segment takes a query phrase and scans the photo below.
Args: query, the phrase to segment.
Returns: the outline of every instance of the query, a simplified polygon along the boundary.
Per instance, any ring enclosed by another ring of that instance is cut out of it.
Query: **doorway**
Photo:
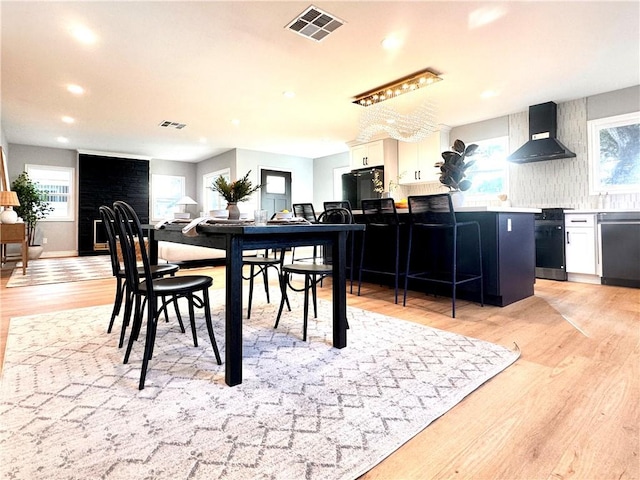
[[[265,169],[261,169],[261,175],[260,184],[264,186],[260,190],[260,201],[261,209],[267,210],[268,219],[275,213],[286,209],[291,210],[292,201],[291,198],[291,172],[273,170]]]

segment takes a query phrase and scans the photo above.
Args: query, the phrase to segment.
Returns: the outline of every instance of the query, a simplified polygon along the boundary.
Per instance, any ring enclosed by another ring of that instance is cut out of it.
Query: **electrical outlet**
[[[43,237],[43,241],[42,242],[43,244],[47,244],[48,242],[48,241],[47,237]]]

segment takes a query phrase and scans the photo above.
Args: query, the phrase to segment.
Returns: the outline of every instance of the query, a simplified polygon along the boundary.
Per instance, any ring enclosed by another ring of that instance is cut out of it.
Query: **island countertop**
[[[540,208],[522,207],[489,206],[463,206],[455,209],[455,211],[460,213],[475,212],[509,213],[531,213],[533,214],[542,212]],[[409,212],[408,208],[397,208],[397,212],[400,214]],[[353,214],[359,215],[362,214],[362,210],[353,210]]]

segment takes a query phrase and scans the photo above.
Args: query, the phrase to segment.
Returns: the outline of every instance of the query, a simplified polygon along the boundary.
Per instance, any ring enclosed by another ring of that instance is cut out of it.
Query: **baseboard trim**
[[[46,252],[48,251],[43,252],[40,258],[48,258],[69,257],[78,256],[78,251],[76,250],[72,250],[74,251],[54,251]]]

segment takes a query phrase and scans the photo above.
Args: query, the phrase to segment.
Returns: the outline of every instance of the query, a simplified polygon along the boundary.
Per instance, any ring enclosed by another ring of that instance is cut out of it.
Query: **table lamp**
[[[179,219],[190,219],[190,213],[185,211],[186,209],[186,205],[197,205],[197,202],[188,196],[184,196],[176,202],[177,205],[182,207],[180,212],[174,212],[174,218]]]
[[[0,214],[0,223],[9,224],[16,224],[18,216],[16,211],[14,211],[12,207],[21,205],[18,199],[17,193],[13,191],[0,191],[0,206],[4,206],[4,210]]]

